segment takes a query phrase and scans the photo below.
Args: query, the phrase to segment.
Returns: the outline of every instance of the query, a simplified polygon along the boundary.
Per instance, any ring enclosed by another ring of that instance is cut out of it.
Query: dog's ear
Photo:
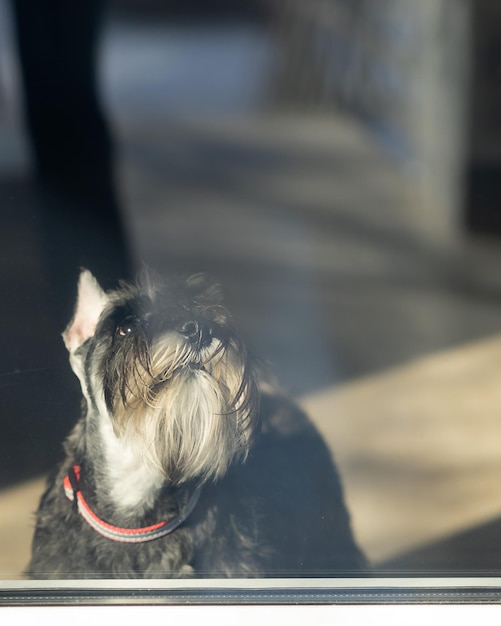
[[[88,339],[93,336],[100,316],[109,299],[107,295],[102,289],[95,278],[90,271],[83,269],[79,277],[77,301],[74,315],[72,320],[63,333],[63,340],[69,352],[72,353]]]

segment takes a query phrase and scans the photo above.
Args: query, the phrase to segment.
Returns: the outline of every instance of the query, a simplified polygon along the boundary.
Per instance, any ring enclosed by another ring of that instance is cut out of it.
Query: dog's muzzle
[[[188,339],[191,344],[199,350],[203,348],[207,347],[211,344],[213,336],[213,330],[208,324],[191,320],[179,324],[176,330],[182,335]]]

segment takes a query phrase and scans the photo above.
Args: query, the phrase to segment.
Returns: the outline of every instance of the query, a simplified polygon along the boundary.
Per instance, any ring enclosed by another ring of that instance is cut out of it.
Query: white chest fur
[[[101,419],[100,427],[105,455],[105,462],[107,466],[108,488],[109,496],[115,505],[123,514],[134,511],[139,513],[153,505],[155,499],[163,484],[164,476],[158,468],[147,462],[140,452],[115,435],[111,423],[108,419]]]

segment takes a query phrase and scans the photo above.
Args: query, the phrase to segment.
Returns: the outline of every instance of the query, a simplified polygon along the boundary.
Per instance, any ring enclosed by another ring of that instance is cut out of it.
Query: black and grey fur
[[[39,506],[28,574],[31,578],[192,577],[337,576],[360,571],[365,561],[353,538],[340,482],[326,445],[304,414],[289,399],[259,390],[251,358],[235,332],[216,285],[201,275],[164,285],[146,278],[139,286],[124,285],[116,291],[104,293],[90,273],[84,270],[81,275],[74,318],[63,334],[73,370],[82,384],[84,414],[65,443],[65,459],[51,478]],[[63,479],[74,464],[82,467],[82,492],[96,514],[111,525],[129,528],[144,527],[176,515],[191,492],[201,485],[199,502],[184,523],[169,536],[145,543],[123,544],[104,537],[91,528],[64,494]]]

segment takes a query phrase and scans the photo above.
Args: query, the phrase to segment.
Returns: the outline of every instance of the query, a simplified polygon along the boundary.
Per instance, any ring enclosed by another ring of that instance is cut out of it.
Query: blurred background
[[[0,1],[0,294],[0,578],[17,579],[28,559],[35,511],[46,473],[59,458],[62,440],[79,416],[79,390],[59,336],[72,314],[79,266],[89,267],[107,288],[147,263],[161,272],[202,271],[215,275],[224,284],[227,302],[251,351],[270,363],[284,389],[302,404],[325,436],[339,465],[357,538],[379,573],[394,575],[500,574],[501,511],[501,162],[501,7],[493,0],[171,0]]]

